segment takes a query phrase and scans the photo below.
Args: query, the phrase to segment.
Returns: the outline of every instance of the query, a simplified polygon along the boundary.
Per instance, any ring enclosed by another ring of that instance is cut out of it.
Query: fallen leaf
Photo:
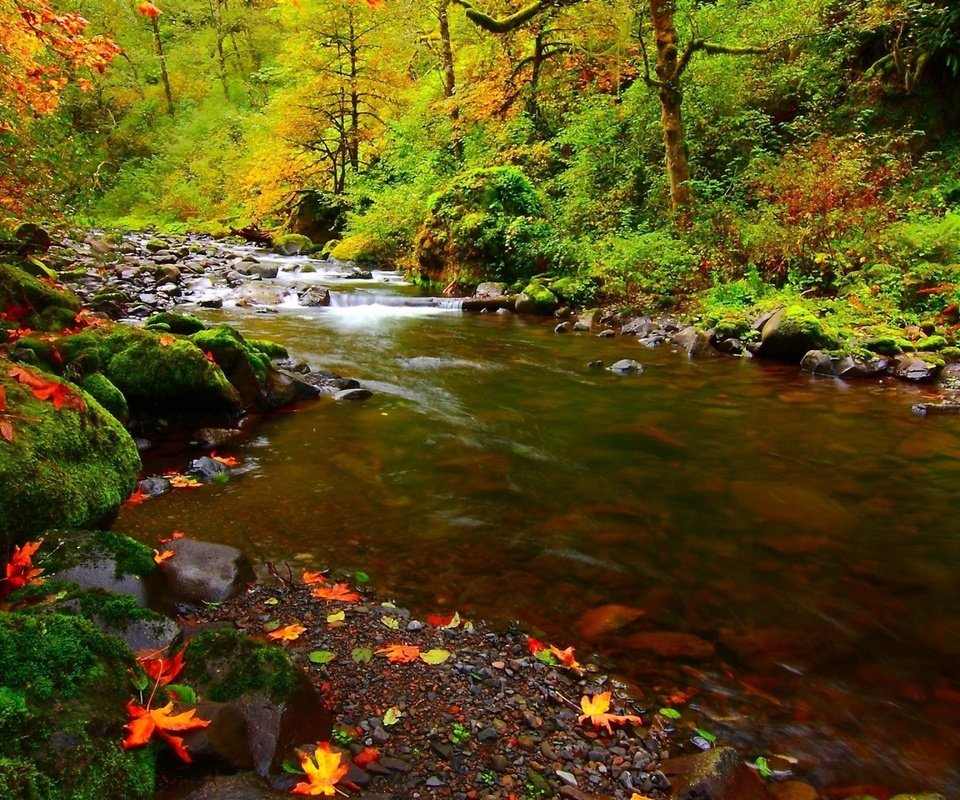
[[[528,636],[527,642],[530,653],[535,656],[542,651],[546,649],[546,646],[536,638]]]
[[[572,646],[562,650],[551,644],[550,651],[562,665],[569,667],[576,670],[580,669],[580,665],[576,660],[574,656],[574,649]]]
[[[297,623],[276,629],[268,634],[268,638],[275,641],[293,641],[299,638],[300,635],[306,631],[305,627]]]
[[[392,630],[399,630],[400,624],[398,619],[394,617],[387,616],[383,616],[381,619],[381,623],[386,627]]]
[[[337,602],[354,602],[360,600],[360,596],[350,590],[346,583],[336,583],[329,587],[321,586],[313,590],[312,595],[317,598]]]
[[[328,615],[326,619],[328,623],[332,625],[338,623],[343,623],[345,620],[345,613],[342,609],[338,611]]]
[[[176,337],[166,334],[159,336],[159,342],[162,347],[168,347],[177,341]]]
[[[383,714],[383,724],[386,726],[391,726],[397,723],[404,714],[397,706],[392,706]]]
[[[372,649],[365,647],[356,647],[351,652],[351,656],[354,662],[359,663],[367,663],[372,660],[374,654],[373,653]]]
[[[381,754],[379,750],[375,748],[367,747],[358,754],[353,757],[353,761],[359,768],[365,768],[371,763],[379,761]]]
[[[77,394],[65,384],[49,378],[20,366],[16,366],[9,371],[8,375],[24,385],[28,386],[36,399],[51,402],[57,410],[67,408],[82,412],[86,411],[86,406],[81,396]]]
[[[447,650],[438,648],[435,648],[419,655],[420,659],[426,663],[432,665],[438,665],[448,660],[451,656],[451,652]]]
[[[342,758],[341,754],[332,751],[329,744],[325,742],[318,745],[313,755],[300,754],[300,761],[308,781],[297,783],[292,792],[296,794],[309,795],[323,795],[332,796],[336,793],[335,784],[343,778],[348,771],[348,766],[341,763]]]
[[[302,577],[304,583],[309,585],[318,584],[326,583],[326,577],[320,572],[309,571],[305,570]]]
[[[149,710],[129,702],[126,707],[132,721],[123,727],[129,732],[123,743],[123,748],[130,749],[146,745],[155,733],[170,744],[178,756],[189,764],[191,760],[181,737],[170,735],[171,731],[187,731],[207,727],[211,721],[195,718],[196,708],[176,715],[172,714],[173,702],[160,709]]]
[[[268,597],[264,602],[265,605],[270,606],[275,606],[279,604],[279,599],[275,597]]]
[[[165,658],[157,655],[155,651],[149,651],[138,654],[137,659],[150,679],[162,686],[167,686],[178,676],[184,667],[183,660],[186,647],[170,658]]]
[[[0,419],[0,435],[6,442],[12,442],[14,437],[14,429],[12,423],[6,419]]]
[[[215,451],[210,453],[210,456],[213,460],[218,462],[229,468],[238,467],[241,463],[237,458],[230,456],[219,456]]]
[[[141,504],[146,500],[150,499],[150,495],[146,494],[142,489],[138,487],[129,498],[125,501],[124,506],[136,506]]]
[[[169,478],[172,487],[177,488],[200,488],[203,484],[195,478],[180,474],[172,474]]]
[[[175,551],[168,549],[161,551],[154,549],[153,552],[153,559],[158,565],[163,563],[175,555]]]
[[[319,664],[325,664],[331,662],[336,658],[336,654],[334,652],[323,650],[318,650],[309,654],[308,658],[312,663]]]
[[[611,700],[611,692],[607,691],[590,697],[582,696],[581,701],[581,708],[583,712],[579,717],[579,722],[583,723],[588,718],[595,727],[603,727],[612,735],[612,724],[622,725],[629,722],[637,725],[642,724],[641,718],[633,715],[616,715],[608,713]]]
[[[0,579],[0,599],[5,597],[32,582],[42,573],[43,569],[34,567],[32,558],[42,544],[43,538],[33,542],[28,542],[21,546],[14,546],[13,552],[6,565],[4,578]]]
[[[395,644],[376,650],[377,654],[385,654],[391,663],[410,663],[417,660],[420,655],[420,651],[419,647],[399,644]]]
[[[160,544],[167,544],[171,541],[184,538],[185,534],[175,529],[169,537],[159,537],[158,540]]]
[[[370,576],[366,573],[362,571],[354,572],[354,580],[358,583],[368,583],[370,580]]]

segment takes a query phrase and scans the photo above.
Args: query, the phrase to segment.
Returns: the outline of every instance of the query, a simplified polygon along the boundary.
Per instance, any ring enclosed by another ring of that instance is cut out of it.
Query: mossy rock
[[[53,342],[31,337],[21,340],[19,347],[32,352],[37,362],[56,370],[68,369],[73,373],[86,374],[101,371],[124,396],[131,409],[140,409],[201,413],[236,412],[241,405],[239,396],[219,367],[206,358],[204,352],[186,339],[178,339],[118,324],[62,337]]]
[[[386,242],[370,234],[362,233],[346,237],[332,245],[328,254],[334,259],[341,261],[352,261],[367,264],[382,264],[388,262],[397,255],[395,247],[392,243]],[[316,271],[307,269],[311,265],[306,265],[301,271]]]
[[[59,331],[71,324],[81,307],[80,301],[73,292],[40,280],[18,267],[10,264],[0,264],[0,313],[15,307],[30,309],[23,324],[33,330],[47,332]]]
[[[206,328],[205,324],[198,318],[192,315],[169,312],[162,312],[149,317],[145,323],[145,328],[154,329],[160,325],[166,326],[166,330],[175,334],[179,334],[188,336]]]
[[[899,345],[896,337],[890,336],[878,336],[866,340],[863,344],[864,347],[872,352],[882,355],[889,356],[900,355],[903,351]]]
[[[287,349],[278,343],[269,340],[259,339],[248,339],[247,342],[253,349],[267,356],[271,359],[283,359],[289,357]]]
[[[125,397],[107,377],[101,373],[92,373],[82,378],[81,387],[94,398],[119,421],[126,423],[129,417],[129,408]]]
[[[947,347],[949,343],[947,339],[941,335],[931,335],[920,340],[914,343],[917,351],[922,352],[940,351]]]
[[[8,411],[23,419],[13,419],[13,441],[0,441],[0,546],[4,555],[12,542],[35,536],[47,528],[62,526],[81,527],[93,526],[112,517],[134,489],[141,464],[135,443],[123,426],[91,396],[72,384],[65,384],[84,400],[85,410],[66,408],[56,409],[52,403],[36,399],[28,387],[7,376],[14,364],[0,358],[0,383],[6,391]]]
[[[282,703],[303,688],[304,675],[281,648],[250,637],[234,629],[222,628],[202,632],[189,641],[189,656],[181,681],[196,688],[206,698],[220,702],[228,702],[248,693],[264,691],[275,702]]]
[[[44,568],[46,574],[52,576],[62,575],[66,580],[85,586],[92,586],[118,591],[114,584],[92,583],[86,582],[76,573],[81,567],[107,566],[104,576],[115,582],[127,577],[142,579],[154,574],[156,567],[151,549],[145,545],[125,535],[107,531],[94,531],[70,529],[54,529],[44,532],[45,543],[37,555],[37,563]]]
[[[551,314],[559,307],[559,303],[555,295],[541,282],[533,281],[525,287],[517,299],[516,304],[516,312],[523,314],[547,315]]]
[[[251,403],[259,396],[260,387],[264,385],[268,375],[273,369],[269,356],[251,345],[238,331],[227,325],[221,325],[195,333],[190,339],[202,351],[211,353],[224,374],[239,393],[245,404]]]
[[[313,243],[308,237],[297,234],[286,234],[274,237],[273,241],[275,251],[284,255],[292,256],[313,248]]]
[[[805,354],[812,350],[832,350],[840,346],[837,338],[826,330],[818,318],[804,306],[797,304],[777,310],[764,325],[761,334],[761,343],[757,354],[762,357],[798,364]]]
[[[96,800],[115,797],[130,800],[150,797],[155,785],[155,754],[152,746],[131,750],[122,749],[123,727],[127,720],[125,705],[131,694],[128,674],[139,670],[129,648],[80,617],[49,613],[0,613],[0,741],[4,742],[0,766],[0,797],[46,800]]]

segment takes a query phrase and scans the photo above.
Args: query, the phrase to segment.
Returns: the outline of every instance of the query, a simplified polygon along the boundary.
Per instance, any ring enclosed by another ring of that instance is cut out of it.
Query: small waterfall
[[[417,308],[431,308],[443,310],[457,311],[462,310],[463,298],[405,296],[394,293],[358,291],[352,292],[344,292],[330,291],[330,306],[344,308],[376,305],[381,306]]]

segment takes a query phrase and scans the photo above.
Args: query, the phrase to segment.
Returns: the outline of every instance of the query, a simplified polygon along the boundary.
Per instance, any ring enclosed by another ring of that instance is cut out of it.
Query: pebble
[[[569,786],[578,786],[578,782],[576,778],[572,773],[562,770],[556,770],[555,773],[559,779]]]

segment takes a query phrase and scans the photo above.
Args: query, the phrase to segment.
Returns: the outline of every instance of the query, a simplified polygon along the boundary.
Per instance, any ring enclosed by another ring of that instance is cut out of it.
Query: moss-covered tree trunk
[[[159,25],[156,17],[151,17],[151,24],[155,47],[159,60],[162,80],[164,88],[167,106],[167,112],[169,116],[174,116],[174,105],[173,96],[166,64],[166,58],[163,47],[159,29]]]
[[[455,99],[456,89],[456,77],[448,14],[449,0],[442,0],[438,10],[439,28],[441,43],[441,63],[444,85],[444,95],[449,105],[449,115],[452,125],[454,137],[454,151],[457,158],[462,160],[463,154],[463,144],[461,128],[459,107]]]
[[[650,16],[653,29],[657,55],[655,71],[657,76],[666,169],[670,189],[671,207],[678,226],[682,228],[689,227],[692,219],[694,200],[689,181],[690,177],[682,115],[681,63],[678,52],[677,34],[674,21],[675,5],[674,0],[650,0]]]

